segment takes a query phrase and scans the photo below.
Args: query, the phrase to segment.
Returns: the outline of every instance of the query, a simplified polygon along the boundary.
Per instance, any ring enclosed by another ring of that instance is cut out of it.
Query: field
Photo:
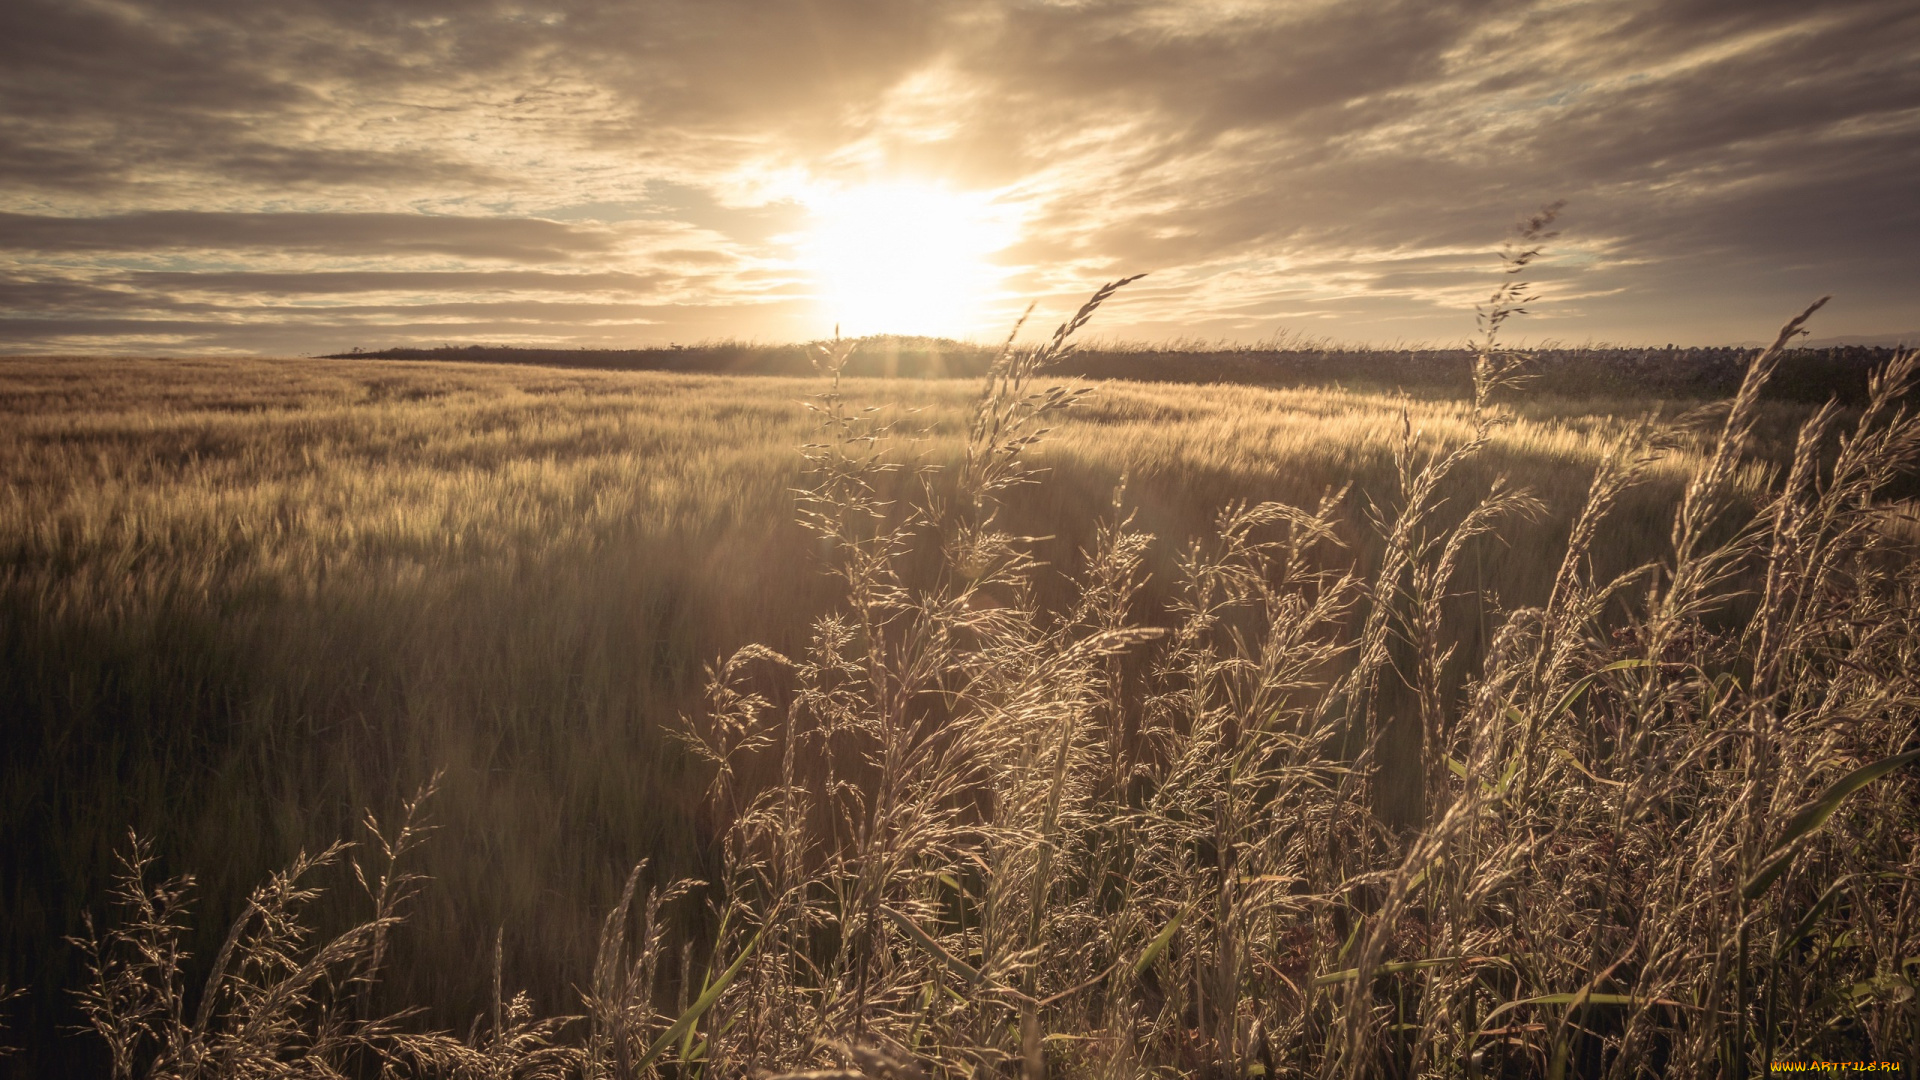
[[[1907,751],[1914,719],[1911,528],[1883,507],[1916,453],[1915,425],[1883,399],[1832,412],[1752,394],[1706,417],[1682,403],[1501,392],[1498,402],[1332,389],[1099,382],[1069,410],[1038,381],[806,379],[376,361],[0,359],[0,678],[6,683],[0,914],[17,1070],[118,1044],[144,1069],[172,1029],[190,1045],[349,1062],[429,1060],[478,1075],[763,1069],[1128,1074],[1155,1066],[1220,1075],[1603,1074],[1816,1056],[1903,1059],[1920,1038],[1908,959],[1920,955],[1913,780],[1879,773],[1797,816],[1857,769]],[[435,828],[383,894],[332,862],[300,920],[344,942],[328,978],[294,979],[311,943],[269,935],[270,874],[343,838],[377,879],[363,811],[392,828],[410,794],[434,786],[419,814]],[[152,846],[144,896],[171,874],[196,878],[185,915],[112,909],[130,829]],[[84,1013],[86,911],[123,961]],[[246,915],[240,963],[191,1024],[231,924]],[[54,1036],[58,1026],[138,1014],[156,1035]],[[347,1023],[416,1005],[405,1030],[457,1033],[413,1042]],[[270,987],[292,984],[279,1026],[257,1022]],[[183,946],[179,995],[148,961]],[[370,911],[405,919],[353,937]],[[534,1018],[587,1012],[559,1030]]]

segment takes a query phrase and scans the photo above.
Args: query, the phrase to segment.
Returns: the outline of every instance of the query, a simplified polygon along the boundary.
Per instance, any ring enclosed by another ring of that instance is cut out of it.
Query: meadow
[[[827,344],[811,379],[389,361],[0,359],[0,664],[5,668],[1,982],[27,991],[5,1007],[20,1075],[89,1057],[99,1074],[671,1075],[1612,1075],[1754,1069],[1795,1056],[1907,1059],[1920,1036],[1910,973],[1920,949],[1915,787],[1898,769],[1913,733],[1913,529],[1899,514],[1920,437],[1900,407],[1911,366],[1847,409],[1762,399],[1763,356],[1731,405],[1535,393],[1486,374],[1484,395],[1049,379],[1057,347],[1007,353],[983,380],[839,379],[844,351]]]

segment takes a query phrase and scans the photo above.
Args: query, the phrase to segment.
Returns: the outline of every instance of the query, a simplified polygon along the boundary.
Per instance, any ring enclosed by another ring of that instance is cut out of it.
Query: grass
[[[1493,395],[1477,402],[1330,390],[1105,383],[1071,409],[1039,379],[1067,359],[1064,341],[1003,355],[987,383],[788,380],[379,362],[0,361],[7,736],[4,983],[27,987],[22,1071],[57,1060],[56,1025],[89,1021],[126,1072],[237,1073],[242,1058],[457,1073],[927,1072],[1517,1075],[1758,1070],[1770,1056],[1901,1057],[1914,1037],[1913,786],[1898,770],[1824,803],[1854,769],[1905,751],[1913,724],[1910,536],[1877,509],[1915,453],[1902,369],[1851,414],[1761,400],[1765,359],[1729,411],[1703,422],[1661,402]],[[429,843],[333,847],[437,775]],[[80,916],[116,894],[124,915],[96,933]]]

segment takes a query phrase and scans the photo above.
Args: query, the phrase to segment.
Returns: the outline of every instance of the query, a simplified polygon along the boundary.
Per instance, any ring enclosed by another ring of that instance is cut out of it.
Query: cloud
[[[220,304],[223,320],[277,319],[277,296],[325,306],[377,293],[423,304],[522,303],[530,295],[673,301],[629,329],[654,341],[725,323],[759,336],[808,332],[793,292],[806,287],[792,263],[803,185],[922,175],[1020,208],[1026,235],[1001,255],[1012,289],[1064,307],[1103,277],[1153,269],[1152,283],[1102,314],[1112,329],[1171,334],[1185,323],[1256,337],[1304,311],[1338,336],[1449,335],[1470,324],[1474,277],[1513,218],[1553,198],[1571,204],[1541,321],[1576,335],[1700,341],[1755,336],[1749,323],[1815,292],[1838,291],[1830,332],[1914,326],[1920,205],[1909,193],[1920,158],[1920,11],[1907,0],[1379,0],[1362,5],[1323,0],[460,0],[19,0],[0,9],[0,268],[28,285],[0,287],[0,313],[33,323],[95,306]],[[560,343],[590,334],[550,307],[542,333]],[[564,266],[564,276],[508,278],[501,266]]]
[[[675,278],[666,274],[611,273],[554,273],[535,271],[327,271],[300,273],[218,272],[146,272],[131,273],[120,279],[130,286],[172,293],[208,293],[238,295],[310,296],[367,293],[438,293],[442,294],[561,293],[576,295],[594,293],[647,294]]]
[[[0,249],[64,253],[87,252],[142,252],[168,250],[300,252],[366,257],[436,255],[528,263],[555,262],[611,251],[616,241],[606,230],[535,219],[500,217],[462,217],[390,213],[239,213],[160,211],[88,217],[60,217],[0,213]]]

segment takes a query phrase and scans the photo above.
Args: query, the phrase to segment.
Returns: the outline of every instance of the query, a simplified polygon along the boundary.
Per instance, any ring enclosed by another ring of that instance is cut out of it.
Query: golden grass
[[[9,696],[5,784],[6,866],[7,982],[30,984],[45,1024],[75,962],[48,944],[80,930],[77,912],[104,894],[128,827],[154,839],[162,867],[201,874],[200,955],[268,871],[347,833],[362,806],[389,807],[435,772],[445,772],[432,815],[442,831],[416,864],[429,877],[384,991],[452,1026],[483,1010],[495,987],[476,946],[502,931],[507,986],[528,986],[548,1009],[567,1009],[630,866],[650,858],[658,875],[718,878],[714,847],[727,826],[702,799],[708,779],[664,733],[701,708],[704,665],[749,640],[801,655],[816,617],[842,600],[813,539],[794,524],[792,490],[803,481],[798,445],[819,435],[799,400],[819,390],[818,380],[573,372],[475,365],[289,361],[0,359],[0,625]],[[1470,405],[1349,392],[1107,383],[1086,406],[1060,415],[1035,460],[1053,470],[1044,484],[1009,492],[1002,523],[1062,568],[1095,542],[1095,522],[1124,474],[1139,527],[1157,536],[1142,604],[1153,609],[1174,593],[1179,551],[1234,499],[1280,499],[1304,506],[1351,484],[1330,522],[1364,573],[1382,550],[1365,526],[1368,501],[1390,497],[1403,431],[1416,449],[1441,453],[1476,437]],[[1657,403],[1527,402],[1445,489],[1463,506],[1496,475],[1509,475],[1545,500],[1545,515],[1474,545],[1465,587],[1487,600],[1461,647],[1477,659],[1501,611],[1546,601],[1569,529],[1596,469],[1642,410],[1672,415]],[[1660,556],[1681,490],[1712,448],[1703,441],[1664,457],[1624,500],[1590,557],[1598,572],[1622,571]],[[927,434],[909,453],[952,469],[962,462],[976,383],[848,381],[844,392]],[[1758,428],[1761,456],[1785,463],[1802,409],[1769,405]],[[1769,469],[1751,461],[1734,478],[1735,495],[1751,503],[1765,497]],[[1062,578],[1037,574],[1040,596],[1066,595]],[[1478,670],[1476,659],[1448,675],[1451,693]]]

